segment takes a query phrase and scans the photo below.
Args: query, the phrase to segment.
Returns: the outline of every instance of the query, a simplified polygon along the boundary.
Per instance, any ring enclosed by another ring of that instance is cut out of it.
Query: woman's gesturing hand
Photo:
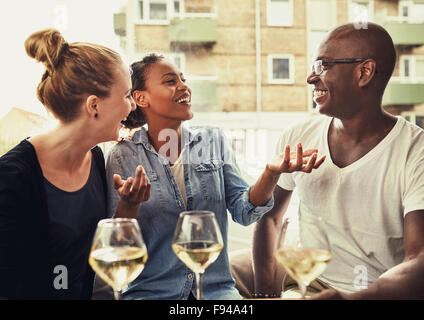
[[[126,180],[123,180],[120,175],[116,174],[115,173],[113,177],[114,181],[114,188],[118,193],[120,197],[120,203],[126,207],[139,207],[142,202],[147,201],[150,197],[150,192],[151,186],[150,181],[143,168],[140,164],[136,169],[135,174],[135,178],[130,177]]]

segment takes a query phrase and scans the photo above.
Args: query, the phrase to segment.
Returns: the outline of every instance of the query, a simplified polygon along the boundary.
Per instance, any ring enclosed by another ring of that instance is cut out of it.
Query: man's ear
[[[138,90],[134,90],[132,96],[133,94],[133,98],[136,104],[142,108],[148,108],[149,104],[148,99],[148,95],[146,91]]]
[[[358,75],[358,86],[360,87],[364,87],[368,85],[370,83],[374,76],[376,72],[376,63],[373,59],[369,59],[367,60],[361,64],[357,71]]]
[[[94,95],[89,95],[91,96],[88,96],[85,102],[85,110],[88,114],[90,118],[98,118],[99,116],[99,110],[98,105],[99,101],[100,101],[98,97]]]

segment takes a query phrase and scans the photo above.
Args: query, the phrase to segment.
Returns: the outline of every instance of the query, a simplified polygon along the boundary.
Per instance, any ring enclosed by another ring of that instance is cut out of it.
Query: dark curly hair
[[[153,53],[146,56],[141,60],[131,64],[131,72],[132,88],[131,95],[135,90],[139,90],[143,91],[146,90],[146,75],[149,68],[152,64],[165,60],[164,56]],[[126,120],[122,122],[126,128],[130,129],[142,127],[146,122],[146,118],[141,108],[137,107],[135,110],[130,113]]]

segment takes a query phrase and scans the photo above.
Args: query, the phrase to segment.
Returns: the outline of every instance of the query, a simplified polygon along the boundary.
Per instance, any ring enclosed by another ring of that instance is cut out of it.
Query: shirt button
[[[188,275],[188,279],[192,280],[191,279],[194,277],[192,276],[194,275],[190,274]]]
[[[181,206],[181,201],[178,201],[178,205]]]

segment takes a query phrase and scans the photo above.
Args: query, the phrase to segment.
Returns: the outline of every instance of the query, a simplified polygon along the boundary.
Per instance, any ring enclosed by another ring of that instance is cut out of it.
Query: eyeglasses
[[[366,60],[367,59],[357,58],[347,58],[345,59],[340,59],[320,60],[315,60],[311,67],[313,73],[318,76],[322,74],[324,70],[324,67],[330,64],[335,63],[353,63],[362,62]]]

